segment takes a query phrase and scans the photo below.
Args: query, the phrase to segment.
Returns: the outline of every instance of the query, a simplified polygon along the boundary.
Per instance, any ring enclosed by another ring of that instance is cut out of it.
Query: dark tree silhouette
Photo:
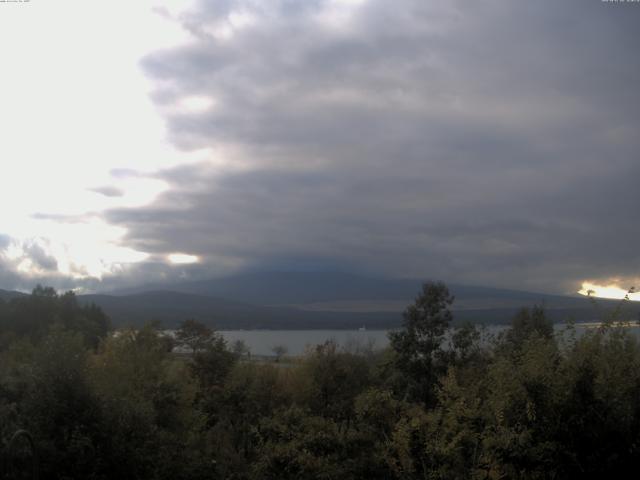
[[[423,402],[427,405],[431,405],[435,400],[434,390],[439,377],[446,371],[446,355],[442,347],[444,336],[452,320],[452,315],[449,309],[454,299],[445,284],[438,282],[427,282],[422,285],[422,290],[415,300],[404,312],[404,320],[402,329],[389,334],[390,343],[395,355],[394,364],[397,370],[402,373],[402,387],[411,399]]]

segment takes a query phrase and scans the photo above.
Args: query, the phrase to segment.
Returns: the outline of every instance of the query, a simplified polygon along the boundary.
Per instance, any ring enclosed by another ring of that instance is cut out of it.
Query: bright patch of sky
[[[59,272],[76,276],[97,276],[112,271],[113,265],[142,260],[147,255],[121,245],[124,229],[111,226],[90,215],[108,208],[141,206],[150,202],[168,186],[164,182],[143,176],[161,168],[202,158],[207,152],[179,153],[166,141],[163,121],[149,98],[150,86],[138,66],[140,58],[151,50],[190,41],[189,35],[166,15],[175,15],[190,4],[184,1],[162,2],[162,12],[155,1],[103,2],[80,0],[59,0],[54,2],[4,3],[0,12],[0,41],[3,46],[0,92],[0,155],[2,170],[0,176],[1,232],[12,239],[10,251],[4,253],[5,260],[15,262],[16,271],[37,274],[38,270],[27,257],[25,247],[37,241],[43,251],[57,259]],[[180,108],[199,111],[213,106],[210,99],[190,98]],[[143,173],[126,176],[111,174],[115,169]]]
[[[320,23],[327,27],[339,30],[348,27],[356,10],[366,2],[366,0],[331,0],[327,3],[326,7],[319,12],[318,17]]]
[[[236,34],[244,29],[253,25],[257,22],[255,15],[245,10],[239,10],[237,11],[233,11],[224,18],[205,28],[205,31],[219,41],[229,40]]]
[[[175,253],[168,256],[169,261],[173,264],[188,264],[197,263],[199,260],[198,256],[180,253]]]
[[[0,41],[3,47],[0,88],[0,281],[20,283],[16,278],[67,277],[90,279],[116,275],[138,261],[131,271],[160,275],[165,266],[174,273],[192,269],[200,275],[226,266],[287,265],[323,258],[358,269],[402,276],[432,275],[460,283],[504,286],[528,278],[526,288],[537,290],[542,286],[574,293],[585,278],[582,293],[622,298],[637,263],[637,226],[625,215],[610,215],[622,206],[637,205],[637,97],[634,87],[639,66],[633,46],[636,9],[598,4],[581,5],[581,22],[572,22],[579,0],[554,8],[532,2],[504,5],[491,1],[464,4],[411,0],[401,8],[382,0],[269,1],[265,0],[200,1],[196,0],[34,0],[0,3]],[[613,230],[621,233],[614,255],[603,248]],[[524,210],[535,213],[534,219],[522,220]]]
[[[2,82],[0,86],[0,157],[3,169],[0,179],[0,202],[3,206],[0,233],[11,239],[8,247],[0,251],[0,261],[24,276],[39,276],[44,270],[30,257],[33,246],[51,259],[54,272],[77,278],[99,277],[118,270],[123,265],[148,259],[148,254],[125,246],[125,229],[110,225],[99,218],[99,212],[112,208],[137,207],[149,204],[169,187],[164,181],[148,177],[160,169],[206,159],[214,166],[229,167],[224,157],[209,149],[191,152],[177,151],[167,138],[163,117],[168,112],[200,114],[216,108],[216,99],[209,96],[187,96],[172,104],[154,105],[150,97],[152,86],[138,65],[141,58],[152,51],[193,41],[191,36],[177,19],[194,5],[194,1],[174,0],[153,0],[102,2],[82,0],[59,0],[55,2],[4,3],[0,16],[0,40],[3,46]],[[258,17],[249,10],[240,8],[217,20],[208,32],[221,42],[257,24]],[[342,28],[353,13],[365,0],[331,0],[320,13],[320,21]],[[170,264],[197,263],[200,257],[186,254],[174,254],[165,257]]]
[[[613,299],[623,299],[627,296],[629,300],[640,301],[640,294],[634,286],[623,288],[619,286],[619,282],[613,282],[604,284],[600,284],[595,282],[584,282],[581,289],[578,293],[586,296],[590,295],[595,297]]]

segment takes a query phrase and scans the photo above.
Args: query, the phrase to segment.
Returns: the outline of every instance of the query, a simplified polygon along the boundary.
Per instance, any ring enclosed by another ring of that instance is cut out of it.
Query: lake
[[[230,345],[237,340],[243,340],[254,355],[273,355],[272,348],[277,345],[286,347],[289,355],[299,355],[305,352],[307,346],[311,346],[321,344],[328,340],[333,339],[341,346],[354,345],[359,345],[363,346],[371,344],[375,349],[381,349],[387,346],[388,342],[387,334],[388,330],[367,330],[363,331],[357,330],[233,330],[229,331],[220,331]]]
[[[253,355],[273,355],[272,348],[277,345],[283,345],[287,350],[289,355],[300,355],[304,353],[307,347],[323,343],[328,340],[333,339],[341,346],[356,346],[365,347],[370,344],[375,349],[385,348],[388,344],[387,330],[228,330],[220,332],[228,342],[230,346],[237,340],[243,340],[249,348]],[[505,329],[506,325],[490,325],[485,327],[486,334],[496,334]],[[577,333],[583,332],[587,329],[597,327],[594,323],[575,325]],[[635,325],[630,327],[636,334],[640,334],[640,327]],[[565,328],[565,324],[556,324],[555,328],[559,331]]]

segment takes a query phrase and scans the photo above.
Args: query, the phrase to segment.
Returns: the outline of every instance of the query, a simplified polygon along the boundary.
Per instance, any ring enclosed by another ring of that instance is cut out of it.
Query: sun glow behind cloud
[[[190,96],[184,98],[180,100],[178,105],[179,109],[185,110],[187,112],[198,113],[206,111],[210,109],[215,105],[215,101],[211,97],[199,96]]]
[[[221,41],[229,40],[235,35],[243,30],[252,26],[257,22],[257,18],[251,12],[244,10],[237,10],[230,13],[224,18],[218,20],[212,24],[205,27],[204,31],[220,42]]]
[[[344,29],[348,26],[356,10],[364,4],[367,0],[329,0],[324,7],[318,14],[318,19],[321,24],[326,27],[339,30]]]
[[[87,2],[83,0],[61,0],[56,2],[37,2],[7,5],[0,16],[0,40],[4,46],[2,84],[0,90],[0,130],[3,134],[0,150],[4,170],[0,176],[0,202],[3,206],[0,231],[12,239],[10,248],[0,252],[0,260],[22,274],[40,275],[41,269],[28,256],[29,245],[34,245],[52,260],[59,274],[80,278],[91,276],[99,278],[124,264],[144,260],[148,254],[121,245],[126,230],[107,225],[97,214],[109,208],[132,207],[147,204],[168,188],[165,182],[150,178],[146,174],[187,161],[197,161],[208,152],[178,153],[166,139],[164,122],[148,96],[150,85],[137,64],[152,49],[188,42],[191,36],[175,22],[158,13],[158,2],[170,16],[189,6],[190,2],[160,2],[153,0],[130,2]],[[115,168],[139,173],[124,178],[111,175]],[[204,108],[201,99],[195,109]]]
[[[241,264],[245,268],[287,268],[311,264],[402,276],[436,276],[454,282],[561,292],[585,279],[607,286],[615,277],[633,277],[638,227],[624,215],[610,215],[621,206],[637,204],[638,110],[632,85],[640,66],[628,39],[634,36],[635,12],[592,4],[580,10],[583,21],[564,26],[550,18],[571,18],[577,0],[551,11],[537,2],[506,9],[492,1],[475,2],[473,7],[427,0],[411,0],[402,6],[368,0],[260,1],[149,0],[100,2],[60,0],[6,3],[0,10],[0,39],[3,45],[0,97],[0,203],[0,288],[38,271],[107,272],[103,283],[66,281],[96,288],[160,276],[217,274],[221,263]],[[110,279],[108,273],[134,255],[111,247],[132,247],[151,257],[141,265],[124,265],[125,274]],[[201,265],[173,267],[167,256],[175,251],[200,255]],[[622,232],[615,249],[602,249],[612,231]],[[84,241],[101,261],[83,261]],[[100,220],[123,227],[114,231],[99,225]],[[162,177],[168,183],[144,184]],[[608,56],[611,43],[621,47]],[[536,213],[523,219],[522,210]]]
[[[119,245],[125,229],[109,225],[98,219],[91,219],[80,223],[61,223],[57,221],[39,221],[45,225],[46,236],[18,238],[14,239],[4,253],[0,252],[0,257],[5,263],[13,266],[15,270],[27,277],[34,277],[47,274],[62,275],[78,279],[89,278],[100,278],[107,273],[115,273],[121,269],[122,265],[142,261],[148,258],[148,254]],[[55,264],[55,268],[45,268],[34,259],[31,251],[34,247]]]
[[[583,282],[582,287],[578,292],[579,294],[587,296],[588,294],[598,298],[617,299],[622,299],[628,295],[629,300],[640,301],[640,292],[635,292],[635,288],[631,287],[624,289],[615,283],[611,283],[603,285],[592,282]]]
[[[198,256],[180,253],[169,254],[167,257],[171,264],[191,264],[200,262]]]

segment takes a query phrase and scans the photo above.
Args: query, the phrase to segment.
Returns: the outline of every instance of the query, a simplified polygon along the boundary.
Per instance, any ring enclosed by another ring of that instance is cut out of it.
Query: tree
[[[190,478],[187,473],[194,466],[193,462],[199,447],[199,430],[202,426],[201,413],[194,409],[196,384],[189,372],[189,365],[171,355],[167,349],[166,339],[152,322],[139,329],[125,330],[103,342],[98,353],[91,357],[91,382],[103,408],[104,421],[102,425],[96,452],[100,456],[94,464],[103,470],[102,476],[73,478],[151,478],[155,479],[180,478]]]
[[[202,323],[192,319],[187,319],[182,322],[176,333],[176,340],[181,346],[185,346],[191,349],[193,356],[199,351],[204,349],[211,343],[215,336],[214,331]]]
[[[232,348],[233,353],[237,355],[239,357],[246,356],[244,355],[250,356],[250,349],[244,340],[238,339],[233,343]]]
[[[530,336],[535,334],[543,338],[548,340],[552,338],[554,333],[553,323],[547,317],[543,307],[535,305],[532,309],[524,308],[519,311],[512,320],[511,327],[505,334],[505,339],[512,347],[520,348],[525,340],[527,340]]]
[[[441,347],[446,332],[452,320],[452,315],[449,309],[454,299],[445,284],[440,282],[425,282],[422,287],[422,291],[413,304],[406,309],[403,315],[404,320],[402,329],[389,334],[390,343],[394,354],[393,364],[401,374],[400,382],[405,384],[400,386],[412,400],[420,401],[429,406],[435,402],[435,388],[438,382],[438,378],[446,372],[446,353]]]
[[[314,350],[306,356],[299,372],[303,375],[307,382],[304,402],[308,405],[313,413],[325,417],[329,417],[338,422],[350,422],[354,416],[354,400],[366,387],[369,381],[369,367],[364,357],[340,351],[337,344],[334,340],[329,340],[324,343],[316,346]]]
[[[69,331],[81,333],[85,344],[93,349],[97,348],[101,339],[105,338],[110,328],[110,321],[101,308],[93,304],[87,305],[81,305],[72,290],[59,296],[53,288],[39,285],[33,290],[31,295],[14,298],[0,310],[0,326],[4,334],[10,333],[22,337],[27,337],[34,341],[39,341],[47,335],[52,325],[57,324]]]
[[[276,360],[274,361],[278,362],[280,361],[282,357],[288,353],[288,348],[284,345],[274,345],[271,350],[274,354],[276,356]]]
[[[191,367],[202,388],[206,390],[213,388],[217,389],[222,387],[227,376],[237,361],[236,355],[232,352],[228,350],[226,340],[218,333],[212,332],[207,342],[200,345],[193,357],[193,361]]]
[[[102,423],[102,416],[99,399],[92,390],[89,380],[88,356],[81,333],[65,331],[61,326],[55,326],[39,345],[33,361],[30,365],[32,371],[31,388],[21,406],[26,428],[33,434],[41,462],[41,470],[43,478],[91,478],[94,468],[94,458]]]
[[[305,409],[295,405],[278,411],[260,422],[257,429],[260,441],[257,459],[252,463],[253,479],[289,479],[293,480],[304,479],[393,479],[384,463],[380,449],[375,449],[378,438],[369,436],[367,432],[342,427],[332,419],[309,414]]]

